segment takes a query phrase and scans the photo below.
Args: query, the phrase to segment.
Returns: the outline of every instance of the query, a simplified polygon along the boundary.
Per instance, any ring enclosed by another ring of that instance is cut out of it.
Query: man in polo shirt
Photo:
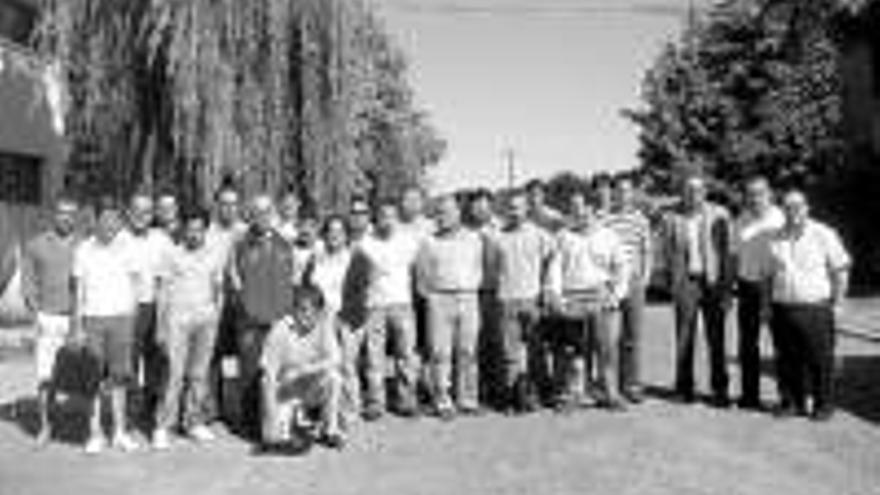
[[[622,176],[614,182],[614,206],[610,213],[602,220],[603,224],[616,234],[621,241],[629,269],[628,293],[621,301],[620,311],[621,327],[619,358],[621,392],[626,399],[634,403],[642,402],[643,388],[641,382],[641,348],[643,317],[647,287],[651,276],[653,262],[652,233],[649,219],[637,208],[634,188],[631,179]]]
[[[613,317],[626,293],[629,280],[628,262],[623,244],[617,235],[598,221],[593,207],[589,205],[584,193],[575,193],[570,197],[572,225],[557,235],[557,249],[551,265],[550,276],[551,307],[568,324],[562,329],[556,329],[555,363],[558,370],[557,380],[558,406],[567,409],[580,403],[586,388],[583,379],[585,375],[585,354],[596,353],[597,357],[600,396],[597,401],[600,406],[615,410],[625,408],[619,393],[617,362],[619,331]],[[592,339],[598,344],[595,350],[586,344]]]
[[[293,268],[292,253],[288,244],[273,228],[274,209],[270,195],[259,195],[254,197],[251,204],[252,222],[247,233],[235,246],[230,265],[231,298],[236,305],[237,327],[238,376],[242,387],[241,424],[245,433],[257,437],[259,428],[259,362],[264,340],[272,324],[291,311],[293,284]]]
[[[318,439],[331,448],[342,448],[345,443],[341,406],[343,382],[341,370],[342,358],[335,332],[334,319],[324,309],[323,297],[318,289],[312,286],[301,286],[294,289],[291,313],[276,322],[267,336],[260,361],[262,371],[261,388],[263,406],[262,441],[265,447],[283,447],[291,443],[293,430],[307,428],[318,433]],[[309,424],[309,414],[314,408],[320,412],[317,424]]]
[[[733,252],[736,264],[738,305],[737,312],[739,339],[739,358],[741,370],[741,396],[737,405],[743,409],[761,409],[760,392],[760,331],[768,315],[769,297],[761,272],[761,260],[768,241],[786,221],[781,210],[773,204],[769,182],[763,177],[754,177],[747,182],[745,188],[746,208],[736,221],[734,227]]]
[[[74,304],[72,331],[76,340],[84,341],[86,347],[100,364],[105,386],[110,395],[113,426],[112,445],[124,451],[136,450],[137,445],[127,431],[126,390],[133,377],[132,356],[134,341],[134,316],[138,301],[139,263],[132,259],[129,243],[118,235],[123,227],[122,211],[112,200],[105,200],[97,209],[98,223],[95,235],[79,245],[75,251],[72,271],[74,282]],[[97,454],[103,450],[106,441],[102,432],[101,396],[99,392],[92,401],[89,438],[85,447],[86,453]]]
[[[46,444],[51,438],[50,408],[55,400],[51,382],[56,355],[68,337],[72,302],[70,295],[73,255],[78,242],[75,232],[77,208],[76,202],[66,197],[59,197],[54,204],[52,228],[32,239],[25,247],[22,266],[24,299],[27,305],[36,316],[35,358],[40,416],[40,431],[37,438],[39,444]]]
[[[352,247],[356,247],[366,238],[372,233],[371,214],[370,206],[367,200],[361,197],[354,197],[350,204],[348,220],[349,230],[349,241]]]
[[[479,411],[477,352],[480,316],[478,295],[482,279],[484,252],[483,242],[479,234],[462,226],[459,206],[454,196],[446,196],[439,202],[438,232],[426,240],[420,249],[416,263],[419,286],[423,288],[427,303],[427,338],[432,402],[437,414],[444,419],[451,419],[456,413],[473,414]]]
[[[794,190],[785,194],[783,208],[786,219],[784,227],[771,237],[762,269],[770,282],[772,294],[771,328],[778,346],[777,366],[782,395],[780,415],[803,414],[806,410],[805,383],[812,400],[811,418],[818,421],[828,420],[833,415],[833,377],[835,334],[835,316],[844,300],[848,287],[851,260],[838,235],[831,227],[810,218],[808,200],[801,191]]]
[[[161,393],[161,388],[166,372],[165,357],[157,345],[156,336],[157,323],[156,314],[156,290],[158,282],[158,270],[163,258],[173,245],[167,233],[157,228],[152,228],[154,207],[152,198],[148,194],[139,192],[131,197],[128,214],[129,230],[121,235],[131,250],[131,259],[138,264],[138,271],[141,275],[137,289],[138,305],[135,320],[135,347],[133,357],[134,370],[139,379],[143,394],[140,414],[145,422],[153,418]]]
[[[413,303],[413,269],[419,243],[415,236],[402,234],[398,229],[398,211],[395,203],[387,202],[378,208],[374,234],[363,241],[358,249],[358,257],[365,261],[368,284],[366,298],[367,315],[365,324],[366,355],[365,366],[366,382],[364,418],[369,421],[380,419],[385,409],[386,399],[385,378],[386,364],[386,342],[390,340],[394,366],[395,402],[391,408],[401,416],[412,417],[418,413],[415,392],[418,363],[416,353],[416,327]]]
[[[152,438],[154,449],[163,450],[170,446],[169,432],[178,425],[182,405],[182,428],[193,440],[206,443],[215,437],[207,426],[204,407],[209,389],[209,366],[213,355],[222,298],[223,265],[205,244],[205,231],[209,222],[208,212],[197,209],[184,212],[182,220],[183,233],[181,245],[173,247],[166,252],[158,271],[160,286],[158,298],[161,323],[157,337],[158,344],[163,347],[168,358],[169,373],[162,401],[156,415],[156,427]]]
[[[539,407],[535,379],[536,368],[543,364],[536,361],[541,357],[540,350],[543,344],[536,328],[542,313],[541,306],[547,295],[547,275],[554,248],[553,238],[547,232],[528,219],[528,205],[526,195],[520,191],[515,191],[509,199],[507,225],[495,236],[492,248],[494,253],[492,257],[498,285],[497,292],[504,352],[505,374],[505,410],[529,413]]]

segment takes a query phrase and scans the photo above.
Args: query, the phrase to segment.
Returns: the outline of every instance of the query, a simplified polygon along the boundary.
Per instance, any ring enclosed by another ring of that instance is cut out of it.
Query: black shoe
[[[731,407],[731,402],[728,396],[724,395],[715,395],[707,402],[711,407],[719,409],[727,409]]]
[[[420,412],[418,407],[414,405],[408,404],[401,404],[394,407],[392,411],[397,415],[404,418],[417,418]]]
[[[673,396],[673,401],[683,404],[692,404],[696,402],[696,397],[693,391],[677,391]]]
[[[381,408],[377,406],[369,406],[362,412],[362,418],[367,422],[373,422],[377,421],[382,418],[384,414]]]
[[[479,417],[485,415],[485,411],[482,407],[478,406],[459,406],[458,409],[458,413],[464,416],[473,417]]]
[[[833,408],[827,407],[817,407],[810,415],[810,420],[817,422],[826,422],[833,418],[834,412]]]
[[[619,398],[613,397],[608,397],[610,398],[605,398],[597,402],[598,407],[612,412],[623,412],[627,410],[625,402]]]
[[[328,448],[336,450],[341,450],[345,448],[346,442],[344,435],[337,433],[324,434],[321,439],[321,443]]]
[[[631,403],[635,405],[643,403],[645,400],[645,395],[643,391],[636,389],[628,389],[621,392],[624,399]]]

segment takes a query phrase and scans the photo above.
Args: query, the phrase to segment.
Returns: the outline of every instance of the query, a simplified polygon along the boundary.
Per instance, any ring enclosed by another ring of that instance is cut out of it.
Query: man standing
[[[772,203],[772,194],[768,181],[763,177],[754,177],[745,184],[746,207],[735,223],[734,254],[736,263],[738,306],[737,310],[739,337],[739,358],[741,370],[741,395],[738,404],[741,409],[761,410],[760,391],[760,330],[766,319],[769,307],[769,295],[762,279],[761,262],[769,240],[785,222],[784,214]]]
[[[156,201],[156,223],[159,228],[167,234],[172,241],[176,242],[180,232],[179,204],[175,195],[170,192],[163,192],[158,197]]]
[[[541,305],[546,296],[548,267],[553,253],[553,241],[550,235],[528,219],[528,206],[525,194],[517,190],[509,199],[508,212],[508,223],[495,238],[493,249],[494,271],[497,275],[500,322],[504,350],[505,378],[505,409],[520,412],[530,412],[537,408],[538,400],[534,377],[540,356],[539,350],[542,345],[537,326],[541,313]]]
[[[205,244],[205,231],[209,222],[208,214],[200,210],[186,211],[182,219],[183,234],[181,246],[175,246],[166,253],[159,271],[160,287],[158,297],[161,323],[157,338],[158,344],[164,349],[168,359],[169,374],[161,403],[156,415],[156,427],[152,438],[154,449],[163,450],[170,446],[169,431],[177,425],[183,403],[182,429],[193,439],[199,442],[211,441],[215,437],[206,424],[204,405],[209,389],[209,367],[213,355],[222,298],[223,265]]]
[[[730,253],[731,231],[728,213],[720,206],[708,202],[706,198],[706,183],[702,177],[693,176],[686,179],[682,203],[670,215],[665,226],[667,265],[670,271],[671,288],[675,308],[677,361],[675,391],[682,401],[691,402],[695,399],[693,369],[694,349],[699,317],[702,316],[709,355],[712,393],[711,404],[717,407],[729,407],[725,346],[725,321],[730,302],[732,275]]]
[[[372,233],[370,205],[363,197],[357,197],[352,199],[350,205],[348,221],[349,231],[349,241],[352,247],[358,246],[366,238]]]
[[[442,419],[451,419],[456,413],[473,414],[479,412],[477,351],[480,317],[478,293],[482,282],[484,253],[483,243],[479,234],[462,226],[459,206],[454,196],[445,196],[439,203],[438,232],[423,243],[416,260],[416,271],[427,302],[427,341],[432,401],[436,412]]]
[[[162,388],[166,373],[166,360],[156,341],[157,320],[156,315],[156,296],[158,281],[158,270],[163,258],[173,245],[168,235],[163,230],[151,228],[153,221],[153,202],[151,197],[144,193],[137,193],[131,198],[129,210],[129,230],[123,236],[131,251],[131,259],[138,264],[137,268],[140,275],[137,290],[138,304],[135,320],[135,345],[133,357],[134,372],[141,380],[142,398],[140,416],[148,423],[153,418],[160,399]]]
[[[598,222],[595,212],[583,193],[574,193],[570,200],[573,225],[557,234],[557,251],[551,264],[550,277],[551,307],[566,322],[565,328],[557,329],[555,340],[557,379],[558,406],[568,409],[581,401],[586,388],[585,354],[596,352],[597,358],[600,396],[597,401],[601,407],[616,410],[625,408],[619,393],[617,361],[619,330],[614,320],[614,314],[626,293],[629,280],[628,263],[623,244],[614,232]],[[598,347],[594,350],[587,344],[594,340]]]
[[[621,331],[619,357],[620,361],[620,385],[623,396],[632,403],[640,403],[643,399],[643,388],[641,382],[641,349],[643,318],[647,287],[651,277],[653,261],[652,234],[649,219],[637,208],[633,184],[630,179],[622,177],[617,179],[614,185],[614,207],[609,214],[605,216],[602,223],[616,234],[622,245],[630,275],[627,293],[620,304]]]
[[[829,420],[833,414],[833,377],[836,315],[847,293],[851,260],[836,232],[828,226],[810,218],[808,201],[802,192],[795,190],[786,194],[782,203],[786,219],[785,226],[770,239],[763,269],[772,287],[772,312],[771,327],[778,347],[777,366],[782,395],[780,415],[803,414],[806,410],[804,384],[812,397],[811,418],[817,421]]]
[[[386,401],[385,376],[386,368],[385,364],[386,342],[390,339],[395,368],[395,403],[393,409],[402,416],[411,417],[418,413],[415,392],[417,371],[415,315],[413,305],[413,268],[419,244],[415,236],[403,234],[397,230],[398,220],[398,210],[394,203],[385,203],[378,208],[374,235],[362,241],[359,252],[367,267],[367,317],[365,325],[366,355],[365,370],[366,382],[364,418],[369,421],[378,420],[384,412]]]
[[[23,279],[23,295],[28,308],[35,314],[36,322],[35,355],[40,417],[40,429],[37,439],[40,446],[51,440],[50,409],[54,402],[54,392],[51,381],[56,355],[68,337],[72,303],[70,293],[72,274],[73,253],[77,245],[76,226],[77,203],[71,199],[60,196],[54,203],[52,228],[32,239],[25,248],[22,267]]]
[[[566,220],[563,214],[546,203],[545,185],[538,179],[533,179],[526,184],[526,191],[528,202],[528,217],[531,222],[551,233],[555,233],[565,226]]]
[[[298,237],[300,203],[299,199],[293,191],[286,191],[279,196],[278,213],[278,220],[275,228],[279,235],[286,241],[292,245],[297,241]]]
[[[242,387],[241,422],[245,433],[257,436],[259,428],[259,364],[265,338],[273,324],[291,311],[293,288],[293,268],[292,253],[288,244],[273,228],[274,209],[271,198],[267,195],[258,195],[252,199],[252,222],[247,233],[235,246],[230,265],[231,298],[237,307],[236,342],[238,358],[238,377]]]
[[[127,431],[126,388],[133,377],[132,354],[134,339],[134,316],[138,300],[137,293],[140,264],[131,259],[131,250],[127,242],[118,236],[123,227],[122,212],[112,200],[105,200],[97,209],[98,222],[96,234],[79,245],[75,250],[72,270],[74,302],[72,332],[75,340],[82,341],[100,365],[104,386],[102,390],[109,391],[114,432],[112,439],[112,445],[126,452],[136,449],[137,445]],[[92,400],[89,437],[84,450],[89,454],[96,454],[104,450],[105,440],[102,432],[101,395],[99,391]]]
[[[436,226],[434,222],[424,214],[425,206],[424,192],[419,188],[414,186],[410,186],[405,189],[401,195],[400,208],[400,226],[399,226],[401,233],[408,235],[413,235],[417,237],[419,241],[423,240],[430,236],[435,232]]]
[[[260,362],[262,371],[261,390],[263,407],[262,430],[262,441],[265,447],[282,447],[291,443],[293,430],[308,427],[318,432],[318,438],[331,448],[343,448],[345,441],[341,413],[342,384],[341,365],[341,354],[334,330],[333,318],[324,311],[323,300],[319,289],[309,286],[301,286],[294,289],[291,313],[274,324],[266,339]],[[307,424],[309,412],[315,409],[319,410],[319,419],[316,425]]]

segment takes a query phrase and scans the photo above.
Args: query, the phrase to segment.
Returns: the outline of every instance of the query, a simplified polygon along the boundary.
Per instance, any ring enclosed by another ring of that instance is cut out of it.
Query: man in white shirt
[[[415,392],[418,363],[416,352],[416,328],[413,304],[413,267],[419,244],[417,237],[402,234],[398,230],[398,211],[395,203],[385,203],[378,208],[374,234],[363,241],[358,249],[358,255],[366,261],[368,285],[366,297],[366,381],[364,418],[369,421],[378,420],[385,410],[385,364],[386,340],[391,339],[397,402],[393,406],[394,411],[407,418],[418,414]]]
[[[844,300],[848,287],[851,259],[835,230],[809,217],[808,201],[802,192],[795,190],[785,194],[783,205],[786,221],[785,226],[770,239],[763,265],[763,272],[770,285],[772,293],[771,327],[777,347],[777,366],[781,392],[780,415],[805,414],[807,394],[812,397],[811,418],[818,421],[829,420],[833,413],[833,380],[835,329],[835,316]]]
[[[333,319],[324,310],[323,297],[316,287],[302,286],[294,289],[294,308],[291,315],[284,317],[275,323],[266,338],[261,356],[262,430],[262,442],[267,448],[285,447],[293,442],[293,431],[307,429],[317,433],[317,439],[329,447],[339,449],[345,446],[345,435],[341,411],[342,386],[341,353],[334,329]],[[310,424],[309,412],[318,408],[319,416],[316,424]]]
[[[299,237],[298,233],[300,220],[299,216],[300,212],[300,203],[299,199],[293,191],[286,191],[278,197],[278,219],[275,229],[284,240],[292,245]]]
[[[452,196],[446,196],[439,201],[438,232],[423,242],[416,259],[416,272],[419,279],[418,285],[423,288],[427,303],[427,341],[432,401],[436,413],[443,419],[452,419],[456,413],[473,414],[479,412],[477,353],[478,336],[480,327],[479,294],[483,273],[484,245],[479,234],[462,226],[458,201]]]
[[[746,207],[735,223],[732,249],[736,267],[737,279],[736,291],[738,298],[737,316],[739,335],[739,358],[741,370],[741,396],[737,405],[743,409],[761,410],[762,406],[760,399],[760,331],[768,316],[769,298],[761,273],[761,260],[768,241],[785,222],[783,212],[773,204],[771,188],[766,178],[758,176],[750,179],[745,186]]]
[[[557,250],[551,264],[549,280],[552,311],[569,324],[555,330],[555,362],[559,364],[558,389],[558,406],[567,409],[581,401],[586,390],[584,382],[586,354],[597,353],[600,396],[597,401],[600,406],[613,410],[624,409],[618,384],[618,363],[619,329],[614,320],[614,315],[628,290],[629,269],[623,244],[615,233],[598,222],[595,212],[583,193],[574,193],[570,199],[573,225],[557,234]],[[591,350],[587,344],[594,340],[598,347]]]
[[[74,254],[72,273],[74,281],[74,308],[71,330],[75,340],[83,341],[100,366],[105,385],[104,389],[109,391],[114,432],[112,438],[112,445],[126,452],[136,449],[137,445],[127,431],[126,388],[133,378],[132,353],[134,342],[134,317],[137,304],[137,290],[140,277],[138,271],[140,264],[131,259],[132,251],[127,242],[119,236],[123,223],[121,209],[111,200],[105,200],[97,209],[98,222],[96,235],[79,245]],[[96,454],[102,451],[106,443],[102,430],[101,397],[99,392],[92,401],[89,439],[84,447],[87,454]]]

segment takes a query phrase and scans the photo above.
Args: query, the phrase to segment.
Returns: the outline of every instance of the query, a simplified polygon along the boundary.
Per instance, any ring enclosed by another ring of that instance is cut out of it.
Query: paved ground
[[[766,415],[714,410],[704,406],[681,406],[664,401],[661,393],[641,407],[617,416],[589,409],[566,417],[547,413],[521,418],[505,418],[493,415],[443,424],[429,418],[413,422],[395,420],[358,430],[349,449],[342,453],[317,450],[298,458],[253,456],[248,446],[227,435],[211,448],[198,448],[183,442],[170,453],[141,452],[129,455],[110,453],[96,459],[83,456],[76,445],[61,442],[42,452],[32,448],[30,404],[22,399],[30,388],[29,363],[21,358],[0,358],[0,438],[0,495],[37,494],[235,494],[239,493],[400,494],[758,494],[782,493],[880,495],[880,363],[880,344],[845,336],[840,345],[842,411],[828,424],[815,424],[805,420],[776,420]],[[646,355],[648,381],[661,391],[671,380],[671,326],[668,309],[653,309],[649,318]],[[772,398],[772,382],[766,380],[767,399]]]

